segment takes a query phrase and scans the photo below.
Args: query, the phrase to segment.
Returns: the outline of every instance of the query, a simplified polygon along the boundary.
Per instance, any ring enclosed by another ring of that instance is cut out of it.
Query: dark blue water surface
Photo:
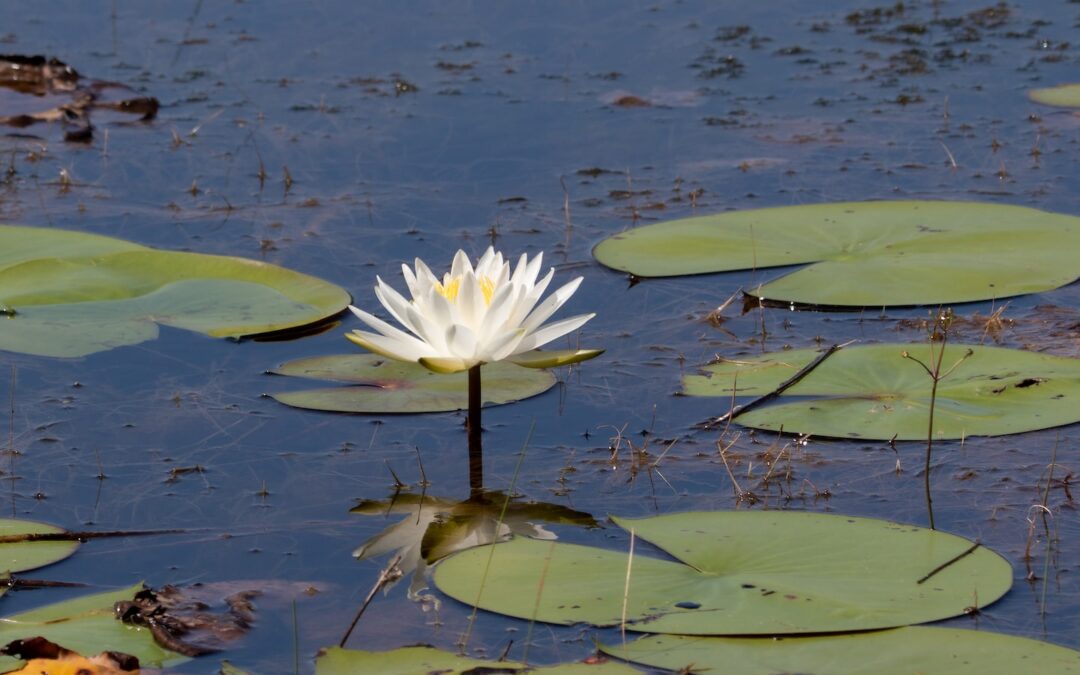
[[[492,240],[508,254],[543,251],[562,279],[586,277],[565,313],[597,311],[579,343],[608,349],[544,396],[485,412],[486,485],[508,490],[521,446],[536,424],[515,490],[525,498],[570,506],[602,518],[707,509],[783,508],[890,518],[925,525],[920,445],[814,440],[793,454],[791,485],[759,486],[770,438],[742,436],[731,451],[736,475],[762,499],[737,505],[713,432],[695,432],[693,425],[725,410],[727,402],[677,397],[680,375],[713,358],[851,340],[922,340],[925,309],[832,314],[726,310],[722,326],[705,321],[711,310],[762,275],[742,273],[648,281],[635,285],[592,260],[590,249],[602,238],[638,223],[729,209],[882,198],[969,199],[1080,214],[1080,117],[1029,102],[1025,91],[1077,78],[1080,5],[1063,0],[995,6],[983,1],[908,2],[899,16],[860,2],[363,2],[6,2],[0,5],[0,52],[56,56],[92,78],[122,82],[162,101],[157,120],[141,124],[102,115],[91,145],[65,143],[47,125],[26,129],[40,139],[0,136],[0,164],[15,170],[0,186],[0,221],[102,233],[160,247],[258,258],[323,277],[350,290],[360,305],[373,310],[376,274],[404,290],[398,267],[416,255],[441,268],[459,247],[478,255]],[[13,514],[76,529],[189,528],[180,536],[92,541],[73,557],[34,575],[112,588],[142,580],[152,585],[221,582],[265,590],[254,629],[224,656],[256,672],[311,671],[318,648],[337,643],[386,560],[356,562],[350,552],[393,520],[348,514],[356,500],[388,498],[394,490],[388,463],[407,484],[418,482],[417,448],[435,496],[458,499],[469,494],[461,415],[348,417],[289,409],[262,394],[302,385],[262,373],[293,357],[350,352],[342,333],[359,323],[349,316],[330,331],[294,341],[232,343],[163,327],[160,340],[69,361],[3,354],[16,373],[13,459],[4,457],[0,497]],[[1080,530],[1072,499],[1059,484],[1049,494],[1055,543],[1047,580],[1041,579],[1047,547],[1041,533],[1033,546],[1035,580],[1026,581],[1025,544],[1053,446],[1065,468],[1076,465],[1077,428],[939,444],[935,465],[937,527],[982,541],[1013,561],[1017,583],[1009,595],[977,616],[948,621],[1080,647]],[[404,584],[375,599],[349,641],[350,647],[383,649],[422,642],[452,649],[470,610],[445,597],[437,613],[406,599]],[[997,340],[1004,345],[1080,356],[1080,288],[1012,300]],[[593,630],[547,627],[533,631],[529,660],[546,663],[589,655]],[[519,657],[526,623],[482,614],[469,648]],[[625,548],[624,532],[552,526],[562,539]],[[5,595],[4,614],[71,596],[68,590]],[[653,460],[676,438],[655,472],[635,471],[629,446],[609,450],[618,431]],[[181,672],[210,672],[219,662],[212,655],[184,665]],[[963,320],[993,311],[987,302],[955,308]],[[981,322],[960,322],[960,338],[983,339]],[[11,399],[9,370],[1,369],[0,396]]]

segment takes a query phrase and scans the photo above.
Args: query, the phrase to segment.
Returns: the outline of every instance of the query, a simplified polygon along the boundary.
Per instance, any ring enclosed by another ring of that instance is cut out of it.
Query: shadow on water
[[[695,423],[721,414],[712,400],[678,396],[680,376],[713,359],[848,341],[920,341],[926,308],[818,314],[771,307],[714,312],[727,298],[768,278],[765,270],[632,283],[591,260],[596,241],[637,224],[729,209],[847,200],[913,198],[970,199],[1080,214],[1076,115],[1028,102],[1025,90],[1075,79],[1077,4],[1018,6],[968,0],[946,3],[780,2],[721,7],[697,2],[509,4],[479,8],[470,3],[118,3],[73,1],[0,5],[0,53],[56,57],[89,81],[115,82],[161,103],[154,120],[89,111],[95,134],[84,143],[65,142],[59,122],[0,127],[0,222],[102,233],[158,247],[250,257],[326,278],[369,305],[376,275],[392,280],[414,255],[442,266],[459,247],[474,255],[492,243],[509,253],[542,251],[559,273],[586,276],[568,311],[597,311],[580,340],[607,354],[560,376],[560,384],[542,396],[485,411],[484,466],[466,461],[462,414],[363,417],[300,411],[268,399],[266,369],[297,357],[348,352],[352,316],[295,340],[226,342],[163,327],[159,340],[75,360],[3,354],[17,378],[0,377],[0,401],[14,401],[0,472],[0,501],[11,513],[73,529],[192,529],[180,538],[92,541],[48,576],[112,589],[143,580],[153,585],[243,581],[245,588],[274,585],[281,593],[256,603],[255,629],[226,656],[254,672],[278,672],[298,659],[306,672],[319,648],[337,643],[388,560],[354,559],[356,547],[396,526],[349,514],[350,506],[415,517],[430,501],[450,528],[462,509],[500,537],[489,516],[505,499],[564,540],[626,548],[624,533],[584,528],[557,513],[638,516],[694,509],[775,508],[828,511],[924,524],[922,444],[785,439],[744,429],[738,437],[696,432]],[[1080,646],[1080,592],[1074,568],[1080,534],[1071,487],[1076,428],[934,444],[934,512],[938,528],[980,540],[1012,560],[1018,582],[1004,601],[950,622]],[[956,306],[956,338],[1076,356],[1080,289],[1075,285],[1014,301]],[[470,610],[444,598],[436,610],[396,588],[374,597],[348,645],[381,648],[424,642],[452,649]],[[590,654],[593,645],[578,627],[535,630],[528,656],[540,663]],[[496,655],[525,624],[480,613],[470,647]],[[66,597],[62,588],[5,595],[5,614]],[[1049,540],[1028,522],[1043,500],[1054,515]],[[66,99],[55,92],[0,116],[52,109]],[[398,482],[419,485],[418,452],[428,486],[378,503]],[[534,420],[537,427],[519,471],[516,451]],[[759,499],[739,499],[732,480]],[[206,672],[202,659],[177,672]],[[1056,444],[1058,470],[1046,472]]]

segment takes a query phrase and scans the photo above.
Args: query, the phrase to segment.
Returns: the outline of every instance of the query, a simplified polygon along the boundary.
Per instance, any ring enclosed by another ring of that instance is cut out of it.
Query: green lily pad
[[[157,338],[159,323],[212,336],[236,338],[298,327],[323,320],[343,310],[350,300],[347,291],[320,279],[261,262],[239,258],[157,250],[113,238],[70,231],[0,225],[0,310],[6,315],[0,335],[0,349],[43,356],[76,357]]]
[[[415,363],[392,360],[378,355],[361,353],[306,358],[288,362],[271,371],[276,374],[349,383],[356,386],[317,389],[271,394],[279,402],[295,407],[327,411],[377,414],[443,412],[468,408],[468,372],[448,374],[435,373]],[[482,365],[482,398],[485,406],[500,405],[542,394],[555,384],[555,376],[548,371],[526,368],[505,362]]]
[[[812,513],[747,511],[743,512],[695,512],[641,519],[614,519],[617,524],[675,557],[675,562],[645,555],[639,545],[633,559],[625,616],[628,630],[658,633],[730,635],[816,633],[875,629],[935,620],[962,614],[972,605],[986,606],[1002,596],[1012,586],[1012,568],[1002,557],[963,538],[941,532],[879,520]],[[506,615],[561,624],[587,623],[603,627],[622,624],[628,554],[573,544],[517,539],[510,542],[461,552],[440,563],[433,577],[439,589],[461,602]]]
[[[38,568],[61,560],[73,554],[80,544],[76,541],[45,541],[14,541],[0,544],[0,571],[17,572]],[[65,532],[61,528],[38,522],[14,519],[0,519],[0,536],[4,537],[31,534],[55,534]]]
[[[840,307],[869,307],[959,303],[1041,292],[1065,285],[1080,277],[1080,260],[1073,254],[1080,246],[1080,218],[1022,207],[968,202],[887,201],[823,204],[730,212],[648,225],[611,236],[596,247],[593,254],[603,265],[644,277],[668,276],[801,265],[806,266],[750,290],[751,295],[773,302]]]
[[[530,667],[520,662],[475,659],[447,652],[428,646],[412,646],[381,652],[345,649],[336,647],[325,650],[316,660],[316,675],[354,675],[358,673],[378,673],[382,675],[414,675],[418,673],[437,673],[441,675],[456,675],[481,672],[500,672],[544,673],[548,675],[621,675],[636,674],[641,672],[622,663],[608,662],[592,664],[578,663],[541,667]]]
[[[904,627],[885,631],[812,637],[749,638],[652,635],[621,645],[601,645],[601,650],[609,655],[661,669],[682,672],[707,672],[712,674],[773,675],[780,673],[826,673],[833,675],[1013,675],[1020,673],[1080,673],[1080,652],[1043,642],[984,631],[930,627]]]
[[[136,627],[122,623],[115,618],[113,607],[116,602],[130,600],[143,588],[141,583],[129,588],[85,596],[0,619],[0,645],[6,645],[12,641],[40,636],[79,654],[95,654],[105,651],[117,651],[137,657],[143,667],[166,667],[187,660],[182,655],[160,648],[154,640],[149,629]],[[0,655],[0,668],[18,667],[21,662],[13,657]]]
[[[774,405],[757,408],[734,418],[742,426],[819,436],[875,439],[926,440],[932,379],[918,363],[901,355],[905,352],[931,366],[931,346],[924,344],[853,345],[835,352],[800,381],[785,391]],[[938,384],[934,419],[934,438],[955,439],[976,435],[995,436],[1048,428],[1080,421],[1080,360],[1005,348],[984,346],[948,345],[941,364],[945,372],[970,349],[972,353]],[[704,375],[684,376],[684,392],[691,395],[721,397],[727,406],[735,381],[740,397],[767,394],[819,355],[815,350],[801,349],[706,366]]]
[[[1035,102],[1053,106],[1063,107],[1080,108],[1080,83],[1074,83],[1045,88],[1040,88],[1029,91],[1029,97]]]

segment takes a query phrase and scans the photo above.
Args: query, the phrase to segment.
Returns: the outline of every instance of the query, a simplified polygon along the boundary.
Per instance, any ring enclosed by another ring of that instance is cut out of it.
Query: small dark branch
[[[86,583],[34,579],[28,579],[16,577],[10,577],[0,583],[7,586],[10,590],[17,590],[45,588],[87,587]]]
[[[924,370],[931,378],[935,378],[933,370],[929,367],[921,360],[913,356],[905,350],[901,352],[901,356],[906,359],[913,361],[921,366]]]
[[[384,460],[385,465],[392,476],[394,481],[394,486],[395,490],[400,490],[408,487],[409,486],[400,480],[400,479],[389,463],[389,462]]]
[[[344,647],[360,619],[368,606],[378,592],[384,587],[400,578],[403,574],[398,564],[401,559],[401,555],[396,555],[380,573],[378,578],[366,597],[343,637],[339,643],[339,647]]]
[[[917,584],[922,584],[930,579],[934,576],[972,553],[982,545],[977,541],[969,547],[969,548],[947,561],[938,566],[921,578],[917,580]]]
[[[40,541],[85,541],[98,538],[137,536],[144,536],[185,533],[189,530],[179,529],[170,529],[166,530],[135,530],[131,531],[73,532],[31,533],[0,535],[0,544],[16,543]]]
[[[425,488],[430,485],[430,483],[427,478],[426,475],[418,446],[414,446],[417,457],[418,466],[421,478],[420,485]]]
[[[772,391],[757,398],[741,406],[734,407],[727,413],[707,423],[704,428],[710,428],[729,421],[740,415],[760,406],[778,397],[785,391],[806,377],[829,357],[850,343],[834,344],[820,354],[812,361]]]

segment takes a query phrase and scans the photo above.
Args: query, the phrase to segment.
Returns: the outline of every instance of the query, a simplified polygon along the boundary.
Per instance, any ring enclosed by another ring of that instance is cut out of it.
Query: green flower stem
[[[481,387],[481,365],[477,364],[468,370],[469,407],[468,411],[467,426],[469,449],[469,474],[470,488],[473,493],[483,491],[483,479],[481,409],[482,402]]]

